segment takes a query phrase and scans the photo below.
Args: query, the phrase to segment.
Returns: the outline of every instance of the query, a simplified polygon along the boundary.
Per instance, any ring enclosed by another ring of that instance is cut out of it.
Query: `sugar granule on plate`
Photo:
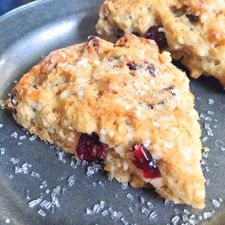
[[[180,219],[178,215],[175,216],[171,219],[173,220],[171,220],[173,225],[177,225]]]
[[[141,213],[147,216],[149,215],[150,211],[150,210],[144,207],[141,208]]]
[[[30,191],[28,190],[26,190],[26,198],[27,200],[31,200],[30,195],[29,197]]]
[[[41,207],[45,207],[45,205],[49,202],[47,200],[43,200],[40,204]]]
[[[92,176],[95,172],[92,166],[88,166],[90,167],[87,167],[87,170],[86,175],[88,176]]]
[[[214,116],[215,114],[215,112],[211,111],[207,111],[208,114]]]
[[[63,157],[65,157],[65,153],[62,151],[57,151],[58,156],[58,160],[64,163],[66,163],[66,159]]]
[[[210,105],[214,104],[214,100],[212,99],[208,99],[208,104]]]
[[[43,181],[42,182],[43,187],[47,187],[48,185],[47,186],[47,181],[45,180]]]
[[[105,210],[101,213],[103,215],[101,216],[105,216],[108,215],[109,211],[107,209]]]
[[[10,135],[12,137],[10,138],[14,138],[17,139],[18,135],[16,131],[14,132]]]
[[[105,187],[104,183],[101,181],[98,182],[98,183],[102,188]]]
[[[5,223],[8,224],[12,221],[8,218],[6,218]]]
[[[122,216],[122,212],[118,211],[112,211],[111,214],[111,219],[114,221],[119,220]]]
[[[204,220],[203,219],[203,218],[200,214],[198,217],[199,222],[200,221]]]
[[[218,208],[220,207],[220,202],[215,199],[213,199],[212,202],[215,207]]]
[[[153,204],[150,202],[148,202],[146,203],[149,209],[152,209],[153,208]]]
[[[202,142],[206,142],[209,138],[210,137],[205,136],[202,138]]]
[[[38,198],[36,199],[35,199],[29,202],[29,207],[32,208],[33,208],[41,203],[42,199],[43,198]]]
[[[183,214],[182,217],[182,222],[184,223],[188,221],[188,216],[185,214]]]
[[[74,185],[76,179],[75,175],[73,175],[69,177],[68,180],[68,186],[71,187]]]
[[[126,219],[122,217],[121,219],[120,219],[123,224],[125,225],[129,225],[128,221],[126,221]]]
[[[206,220],[212,217],[213,216],[212,212],[204,212],[203,214],[203,218]]]
[[[21,173],[24,174],[28,174],[28,170],[31,166],[31,164],[28,164],[26,161],[24,164],[23,163],[21,167],[15,166],[15,174]]]
[[[216,139],[214,142],[215,146],[221,150],[221,151],[225,151],[225,143],[223,141]]]
[[[100,212],[101,208],[100,204],[95,204],[93,207],[93,213],[97,213],[98,214]]]
[[[128,187],[128,183],[123,183],[122,185],[121,183],[121,188],[122,190],[126,190]]]
[[[134,211],[132,207],[128,207],[128,210],[132,213],[134,213]]]
[[[0,154],[3,155],[5,154],[5,150],[7,150],[3,147],[1,147],[0,150]]]
[[[23,135],[18,138],[21,140],[23,140],[27,138],[25,137],[27,136]]]
[[[58,185],[54,188],[53,189],[53,193],[57,194],[58,196],[60,193],[61,189],[62,189],[60,185]]]
[[[38,210],[38,214],[42,216],[43,217],[47,216],[46,215],[46,214],[43,210],[39,209],[41,210]]]
[[[47,202],[49,203],[46,203],[44,207],[46,208],[44,209],[48,209],[47,210],[51,208],[52,207],[52,203],[51,202]]]
[[[51,196],[53,210],[54,210],[54,206],[56,206],[58,209],[60,206],[60,204],[58,199],[55,193],[52,193]]]
[[[76,160],[76,164],[77,166],[81,165],[81,160],[79,159]]]
[[[208,117],[205,117],[205,121],[212,121],[212,118]]]
[[[141,203],[144,204],[145,204],[145,200],[144,197],[141,196],[140,199]]]
[[[36,172],[32,171],[31,173],[31,177],[38,178],[39,179],[40,178],[40,174]]]
[[[86,214],[91,215],[93,215],[93,211],[91,209],[87,208],[86,210]]]
[[[133,201],[134,199],[134,197],[129,193],[126,195],[129,200]]]
[[[34,141],[37,137],[36,135],[32,135],[29,139],[30,141]]]
[[[151,219],[155,218],[159,215],[154,211],[150,213],[149,218],[150,219]]]
[[[179,210],[176,208],[173,209],[175,214],[179,214]]]
[[[74,169],[78,168],[76,167],[78,166],[74,163],[73,159],[70,164],[70,166]]]

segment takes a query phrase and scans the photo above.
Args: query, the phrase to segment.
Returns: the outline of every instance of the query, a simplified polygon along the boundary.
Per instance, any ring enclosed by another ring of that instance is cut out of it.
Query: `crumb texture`
[[[134,0],[106,0],[103,4],[100,11],[99,20],[96,27],[99,34],[106,39],[114,41],[124,33],[132,33],[149,38],[149,30],[154,26],[161,26],[161,32],[164,32],[166,37],[168,46],[165,48],[172,53],[173,59],[181,61],[190,71],[193,78],[197,78],[203,74],[207,76],[213,76],[218,79],[223,86],[225,86],[225,32],[224,28],[225,20],[225,2],[220,0]]]
[[[155,42],[132,35],[126,35],[113,44],[91,35],[87,42],[75,45],[53,52],[25,74],[12,90],[11,97],[7,102],[6,107],[11,110],[16,121],[32,133],[37,135],[43,140],[56,144],[72,154],[77,154],[76,149],[79,144],[79,152],[84,151],[82,140],[91,140],[85,143],[90,149],[92,143],[97,146],[95,155],[104,153],[105,168],[111,177],[114,177],[121,182],[128,182],[137,187],[146,187],[153,186],[160,195],[177,203],[185,203],[200,208],[204,207],[204,199],[205,195],[204,180],[200,164],[201,156],[200,127],[198,121],[199,117],[194,108],[194,98],[189,89],[189,81],[185,74],[172,65],[170,55],[167,51],[160,54]],[[155,174],[155,179],[150,176],[154,168]],[[146,166],[148,162],[152,169],[148,171]],[[94,133],[95,141],[90,139]]]

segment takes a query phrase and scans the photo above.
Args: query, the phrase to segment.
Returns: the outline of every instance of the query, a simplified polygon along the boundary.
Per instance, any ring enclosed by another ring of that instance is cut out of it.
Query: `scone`
[[[160,48],[169,50],[172,54],[172,58],[176,60],[181,60],[182,64],[186,66],[190,71],[192,77],[197,78],[203,74],[207,76],[213,76],[218,79],[223,86],[225,85],[225,2],[220,0],[106,0],[100,9],[99,20],[96,27],[100,36],[112,41],[116,40],[125,33],[132,33],[155,40]]]
[[[123,183],[128,181],[135,187],[148,187],[153,186],[160,195],[177,203],[185,203],[198,208],[203,208],[205,195],[204,180],[200,164],[201,156],[200,127],[198,121],[199,117],[194,108],[194,98],[189,89],[189,81],[185,74],[171,64],[171,58],[168,52],[159,53],[157,45],[153,41],[131,35],[126,35],[113,44],[91,35],[87,42],[75,45],[53,52],[47,57],[25,74],[12,90],[11,98],[7,102],[7,108],[12,111],[14,119],[33,134],[37,135],[43,140],[56,144],[66,151],[90,162],[99,158],[103,160],[105,169],[111,177]]]

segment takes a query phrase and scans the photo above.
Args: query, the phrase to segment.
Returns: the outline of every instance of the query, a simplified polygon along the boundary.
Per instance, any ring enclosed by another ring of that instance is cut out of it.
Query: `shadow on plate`
[[[85,39],[87,40],[88,36],[93,35],[97,35],[97,33],[95,29],[95,26],[97,22],[98,16],[98,12],[95,10],[92,11],[84,17],[78,26],[78,36],[79,34],[80,38]]]

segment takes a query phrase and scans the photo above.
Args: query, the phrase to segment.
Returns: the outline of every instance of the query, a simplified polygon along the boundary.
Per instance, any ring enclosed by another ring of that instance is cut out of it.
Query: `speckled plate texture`
[[[203,144],[208,151],[203,153],[202,167],[207,181],[206,209],[202,210],[196,210],[186,206],[174,205],[170,202],[166,202],[152,190],[136,189],[126,185],[121,186],[118,182],[109,180],[99,164],[88,165],[84,162],[80,162],[50,145],[29,134],[15,123],[10,113],[5,110],[0,110],[0,224],[27,225],[45,224],[52,225],[87,225],[134,224],[138,225],[155,224],[163,225],[172,224],[200,224],[225,225],[225,219],[225,119],[225,94],[221,86],[214,80],[210,78],[202,78],[198,80],[191,80],[191,89],[196,97],[196,108],[201,116],[202,136]],[[94,0],[40,0],[13,11],[0,18],[0,99],[5,100],[9,91],[18,79],[44,56],[55,49],[86,40],[87,36],[95,33],[95,25],[97,20],[99,7],[102,1]]]

